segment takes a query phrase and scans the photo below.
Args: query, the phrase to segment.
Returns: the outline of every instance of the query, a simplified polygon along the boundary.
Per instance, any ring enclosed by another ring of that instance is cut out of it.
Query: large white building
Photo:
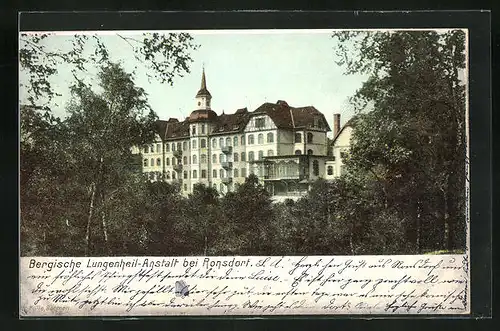
[[[288,198],[297,198],[306,193],[313,181],[319,178],[333,178],[340,174],[341,163],[337,151],[333,146],[333,161],[327,136],[330,128],[324,115],[312,106],[300,107],[289,106],[285,101],[280,100],[275,103],[265,103],[253,111],[238,109],[235,113],[218,115],[211,109],[211,95],[207,88],[205,72],[203,71],[200,89],[195,97],[196,109],[183,121],[173,118],[158,121],[156,139],[154,144],[141,148],[143,173],[151,180],[163,180],[169,183],[179,183],[183,195],[191,193],[195,184],[200,183],[216,188],[222,194],[234,190],[237,184],[243,183],[250,173],[257,175],[260,181],[276,200]],[[342,131],[351,132],[344,127],[340,130],[340,114],[334,116],[334,142],[348,145],[348,138]],[[333,166],[333,172],[326,169]]]

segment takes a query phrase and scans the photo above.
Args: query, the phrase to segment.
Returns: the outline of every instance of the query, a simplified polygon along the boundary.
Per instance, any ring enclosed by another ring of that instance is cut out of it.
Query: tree
[[[349,168],[369,173],[383,191],[384,205],[408,225],[406,234],[419,252],[427,248],[453,249],[464,245],[465,164],[466,160],[465,127],[465,84],[462,78],[465,67],[465,33],[461,30],[450,30],[445,32],[427,31],[351,32],[338,32],[333,35],[339,42],[338,53],[339,59],[338,64],[346,67],[346,73],[363,73],[370,76],[352,99],[359,113],[369,106],[374,110],[360,115],[354,128]],[[440,235],[436,237],[436,228]]]
[[[53,162],[58,155],[53,149],[60,150],[61,141],[55,138],[61,131],[60,119],[54,116],[52,110],[55,106],[54,98],[62,94],[53,84],[55,78],[60,78],[61,68],[69,68],[74,79],[83,83],[91,83],[95,80],[94,69],[109,65],[116,56],[108,46],[109,38],[102,35],[76,34],[70,37],[62,36],[55,33],[22,33],[19,42],[20,80],[20,97],[23,104],[20,110],[21,142],[20,147],[21,161],[20,165],[21,179],[21,186],[32,181],[30,175],[44,171],[50,172],[59,165],[65,162]],[[136,61],[136,66],[142,66],[149,78],[172,84],[176,76],[181,76],[188,72],[192,59],[190,53],[199,47],[193,41],[192,36],[186,33],[172,33],[168,34],[146,33],[134,37],[117,34],[113,37],[115,41],[121,41],[124,51],[130,51]],[[51,176],[49,172],[43,175]]]
[[[66,65],[70,67],[71,72],[76,79],[82,80],[83,75],[91,68],[104,65],[113,61],[111,52],[103,35],[95,34],[76,34],[71,37],[63,38],[68,41],[63,43],[61,35],[55,33],[21,33],[19,57],[21,74],[26,76],[27,82],[20,83],[30,105],[44,106],[46,110],[50,110],[50,103],[57,94],[51,83],[51,77],[57,76],[59,67]],[[200,47],[194,43],[192,36],[186,33],[171,33],[167,34],[151,33],[144,33],[134,37],[127,35],[115,34],[115,39],[122,41],[123,48],[131,51],[138,64],[142,64],[148,77],[156,79],[163,83],[172,84],[174,77],[189,73],[189,65],[192,61],[190,52]]]
[[[216,242],[221,224],[221,216],[219,210],[219,205],[218,192],[214,188],[206,186],[202,184],[195,184],[192,192],[184,202],[184,207],[182,211],[182,219],[176,224],[175,233],[177,234],[175,239],[181,249],[177,254],[188,255],[212,255],[217,253],[217,249]]]
[[[238,254],[253,255],[265,254],[272,249],[273,244],[269,237],[269,227],[274,216],[272,204],[269,193],[259,184],[258,179],[253,173],[233,192],[228,192],[221,201],[221,209],[224,215],[225,225],[225,232],[221,233],[221,238],[225,240],[223,245],[225,254]]]

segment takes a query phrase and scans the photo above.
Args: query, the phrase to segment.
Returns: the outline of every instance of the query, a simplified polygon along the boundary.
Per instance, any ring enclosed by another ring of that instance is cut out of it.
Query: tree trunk
[[[105,215],[104,204],[104,193],[103,196],[102,200],[103,200],[101,208],[102,208],[101,212],[101,216],[102,226],[105,244],[105,247],[107,255],[111,254],[110,253],[108,239],[108,235],[106,219]]]
[[[451,248],[450,241],[450,231],[449,198],[448,190],[449,186],[449,175],[446,176],[445,184],[445,188],[442,190],[443,194],[443,200],[444,204],[443,208],[444,220],[443,246],[443,249],[448,250]]]
[[[91,222],[93,214],[95,201],[96,185],[97,184],[93,183],[91,185],[91,195],[90,204],[89,208],[87,225],[86,229],[85,244],[85,256],[88,256],[90,248],[90,233],[91,235],[90,228]]]
[[[421,220],[421,215],[420,204],[420,200],[418,200],[417,202],[417,206],[416,225],[417,229],[416,230],[416,241],[417,253],[420,254],[421,254],[422,250],[421,239],[421,227],[422,229]]]

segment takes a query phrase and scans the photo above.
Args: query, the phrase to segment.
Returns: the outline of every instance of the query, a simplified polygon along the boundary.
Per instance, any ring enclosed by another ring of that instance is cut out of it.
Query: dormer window
[[[258,128],[263,128],[265,125],[265,118],[256,118],[255,121],[255,127]]]

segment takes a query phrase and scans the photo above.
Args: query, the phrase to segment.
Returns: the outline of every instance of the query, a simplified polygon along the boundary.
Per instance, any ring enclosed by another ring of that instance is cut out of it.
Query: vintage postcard
[[[468,29],[457,29],[311,30],[55,31],[21,31],[19,35],[20,109],[20,315],[24,317],[57,316],[278,315],[398,314],[470,314],[468,158]]]

